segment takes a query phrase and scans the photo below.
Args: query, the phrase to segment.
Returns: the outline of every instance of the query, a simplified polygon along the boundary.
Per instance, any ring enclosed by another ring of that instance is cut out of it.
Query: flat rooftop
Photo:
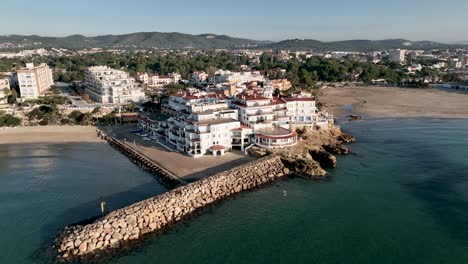
[[[270,128],[266,128],[257,130],[254,132],[261,134],[269,136],[279,136],[288,135],[292,133],[290,130],[278,127],[272,127]]]

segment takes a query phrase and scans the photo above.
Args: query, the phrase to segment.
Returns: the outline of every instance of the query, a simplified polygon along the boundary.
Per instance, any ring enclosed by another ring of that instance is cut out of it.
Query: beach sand
[[[5,128],[0,129],[0,144],[14,144],[37,143],[77,143],[84,142],[88,143],[97,142],[105,142],[98,138],[97,136],[95,127],[89,126],[36,126],[32,127],[27,127]]]
[[[437,90],[428,88],[426,89],[366,86],[360,87],[352,87],[324,88],[321,92],[319,97],[320,101],[328,107],[333,109],[334,114],[338,118],[348,114],[353,114],[361,116],[364,118],[401,118],[405,117],[458,118],[468,118],[468,93],[452,91]]]

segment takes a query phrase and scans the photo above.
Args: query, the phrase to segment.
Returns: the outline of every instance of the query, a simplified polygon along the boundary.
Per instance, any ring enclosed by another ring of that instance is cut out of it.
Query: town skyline
[[[293,0],[286,6],[260,1],[252,3],[242,0],[235,3],[226,3],[220,4],[210,0],[193,3],[182,1],[173,1],[169,4],[139,0],[134,3],[112,2],[105,0],[96,3],[88,0],[81,1],[73,5],[72,9],[65,3],[53,0],[47,5],[39,5],[32,0],[20,3],[11,3],[9,11],[0,18],[0,22],[11,25],[0,30],[0,35],[35,35],[60,37],[77,34],[88,36],[125,34],[131,32],[178,32],[197,35],[206,33],[260,40],[278,41],[288,39],[315,39],[323,41],[331,41],[361,39],[408,39],[413,41],[428,40],[449,43],[464,42],[468,40],[468,35],[462,33],[464,26],[468,24],[468,19],[462,13],[468,7],[468,3],[456,0],[449,0],[442,3],[434,1],[413,1],[409,3],[400,0],[394,1],[349,1],[335,0],[324,3],[311,3],[301,0]],[[35,7],[24,10],[24,5]],[[23,14],[21,20],[17,19],[19,14]],[[441,14],[449,14],[440,19]]]

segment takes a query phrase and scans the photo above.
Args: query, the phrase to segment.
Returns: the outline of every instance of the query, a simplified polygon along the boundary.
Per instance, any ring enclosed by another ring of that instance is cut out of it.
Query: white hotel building
[[[145,95],[141,89],[136,83],[134,78],[130,77],[128,73],[120,70],[116,70],[106,66],[96,66],[92,67],[89,67],[86,72],[86,91],[92,100],[105,104],[115,104],[141,101],[145,99]]]
[[[27,63],[26,67],[22,68],[17,71],[18,80],[20,91],[20,95],[22,99],[35,99],[42,95],[46,90],[50,89],[53,84],[53,76],[52,71],[47,64],[41,64],[35,67],[33,63]]]

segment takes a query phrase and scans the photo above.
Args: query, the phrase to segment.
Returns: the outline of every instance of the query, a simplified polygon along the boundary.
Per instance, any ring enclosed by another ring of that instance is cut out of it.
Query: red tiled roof
[[[248,94],[239,94],[235,96],[237,97],[237,98],[245,101],[249,101],[262,100],[267,100],[269,99],[257,94],[246,95]]]
[[[221,145],[215,145],[211,147],[210,148],[210,149],[216,151],[225,149],[225,147]]]

